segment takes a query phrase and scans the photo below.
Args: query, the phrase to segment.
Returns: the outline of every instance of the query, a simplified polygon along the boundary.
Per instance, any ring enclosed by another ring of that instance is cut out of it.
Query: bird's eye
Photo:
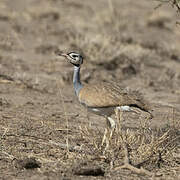
[[[73,58],[79,57],[76,55],[72,55]]]

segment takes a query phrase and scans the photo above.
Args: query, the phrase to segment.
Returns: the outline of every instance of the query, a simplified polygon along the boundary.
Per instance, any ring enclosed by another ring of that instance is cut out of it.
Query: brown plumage
[[[150,110],[149,103],[144,100],[144,99],[138,91],[133,91],[127,88],[124,88],[119,85],[115,83],[101,82],[103,83],[86,85],[80,90],[78,98],[80,102],[84,104],[88,107],[100,108],[104,107],[108,107],[127,106],[131,106],[139,108],[142,110],[149,112]]]

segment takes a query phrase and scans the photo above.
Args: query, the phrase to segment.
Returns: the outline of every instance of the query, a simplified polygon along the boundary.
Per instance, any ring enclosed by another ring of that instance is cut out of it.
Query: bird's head
[[[57,52],[55,53],[59,56],[62,56],[66,58],[69,62],[75,66],[79,67],[82,63],[83,65],[83,58],[81,54],[80,56],[80,54],[75,52],[71,52],[66,54],[66,53]]]

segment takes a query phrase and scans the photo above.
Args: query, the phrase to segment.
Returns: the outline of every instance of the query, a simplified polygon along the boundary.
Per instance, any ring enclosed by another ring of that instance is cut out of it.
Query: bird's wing
[[[100,83],[98,84],[86,85],[80,90],[79,95],[79,101],[89,107],[110,107],[119,106],[130,105],[134,105],[144,110],[148,110],[148,107],[146,107],[146,103],[140,94],[136,91],[132,91],[126,88],[124,88],[115,83]]]

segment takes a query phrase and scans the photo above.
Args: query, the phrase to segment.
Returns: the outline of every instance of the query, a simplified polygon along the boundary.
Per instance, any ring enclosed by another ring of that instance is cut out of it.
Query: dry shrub
[[[170,4],[174,9],[175,7],[178,13],[180,10],[180,0],[155,0],[159,2],[160,2],[158,6],[155,8],[158,8],[164,4],[166,3]]]
[[[170,167],[178,167],[180,160],[178,154],[178,145],[180,137],[178,129],[179,127],[170,126],[165,129],[152,130],[146,126],[140,126],[137,130],[127,128],[127,130],[121,126],[122,116],[120,113],[120,118],[118,118],[116,129],[113,134],[113,138],[109,139],[110,143],[108,149],[104,148],[106,146],[101,144],[103,132],[97,129],[92,129],[92,127],[86,127],[80,128],[81,136],[85,142],[84,146],[87,152],[91,152],[92,159],[104,160],[108,167],[115,170],[120,168],[126,168],[136,173],[140,173],[149,175],[153,175],[152,171],[157,174],[158,173],[162,173],[166,169]],[[124,164],[129,165],[124,167]]]
[[[112,37],[114,36],[108,37],[104,34],[98,34],[92,38],[92,37],[85,36],[84,34],[76,31],[75,32],[73,31],[72,33],[68,34],[68,39],[69,45],[71,50],[74,50],[79,51],[79,52],[87,57],[89,62],[94,63],[101,63],[105,61],[109,61],[118,55],[119,55],[119,51],[121,48],[121,43],[122,42],[118,41],[117,37]]]

